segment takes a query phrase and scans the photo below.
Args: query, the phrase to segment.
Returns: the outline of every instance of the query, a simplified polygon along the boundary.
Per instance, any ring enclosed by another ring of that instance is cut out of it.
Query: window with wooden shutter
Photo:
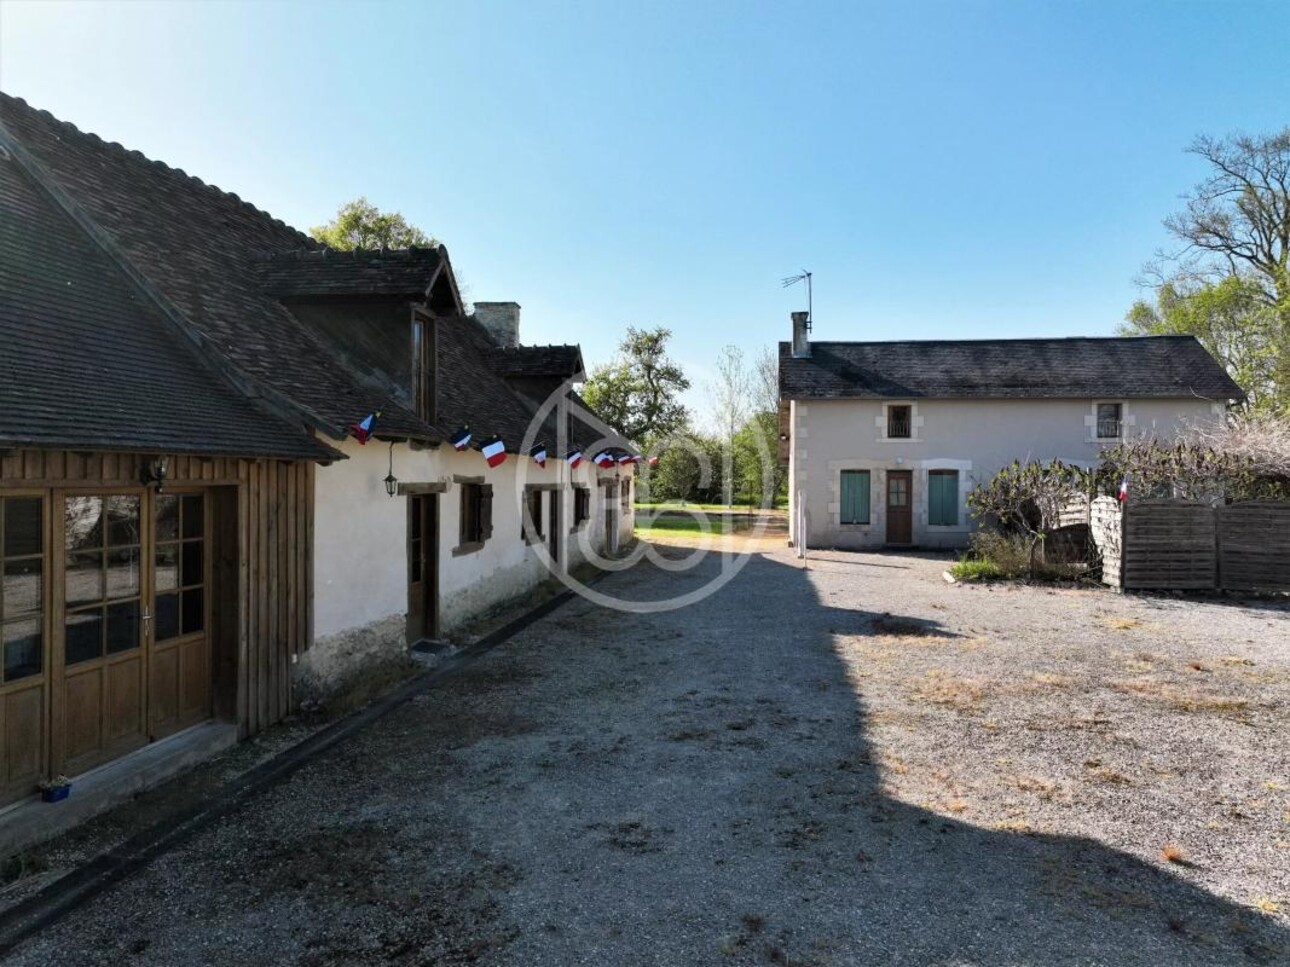
[[[957,526],[959,522],[958,501],[959,475],[957,470],[931,470],[928,476],[928,493],[929,505],[928,524],[940,526]]]
[[[453,554],[465,554],[479,549],[492,536],[492,485],[463,482],[461,486],[461,501],[459,543]]]
[[[870,472],[866,470],[843,470],[841,476],[840,523],[845,524],[868,524],[870,520]]]

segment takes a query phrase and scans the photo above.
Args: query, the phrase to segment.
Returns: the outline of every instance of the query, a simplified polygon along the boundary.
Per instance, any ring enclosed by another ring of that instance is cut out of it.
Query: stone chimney
[[[811,356],[811,348],[809,335],[812,325],[807,311],[796,311],[791,313],[792,323],[792,355],[796,358],[807,358]]]
[[[475,319],[482,325],[498,346],[505,348],[513,348],[519,345],[520,304],[513,302],[475,302],[473,306]]]

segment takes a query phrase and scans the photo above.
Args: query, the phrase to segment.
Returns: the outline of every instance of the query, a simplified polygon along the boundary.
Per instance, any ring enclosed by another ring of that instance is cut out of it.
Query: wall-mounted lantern
[[[391,440],[389,455],[389,472],[383,481],[387,495],[392,498],[397,495],[398,481],[393,472],[392,463],[394,442]]]
[[[145,486],[156,485],[157,492],[161,493],[168,475],[168,460],[164,457],[158,457],[150,460],[145,460],[140,472],[140,481]]]

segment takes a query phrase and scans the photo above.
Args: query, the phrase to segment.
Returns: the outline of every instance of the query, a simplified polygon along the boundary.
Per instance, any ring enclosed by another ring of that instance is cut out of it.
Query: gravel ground
[[[13,963],[144,963],[709,964],[1290,963],[1290,775],[1286,711],[1290,697],[1290,614],[1284,606],[1130,598],[1092,591],[946,586],[934,557],[822,554],[806,568],[780,551],[757,556],[725,589],[682,611],[633,615],[572,603],[271,791],[19,948]],[[648,600],[699,588],[717,566],[714,559],[680,575],[644,566],[610,577],[596,588]]]

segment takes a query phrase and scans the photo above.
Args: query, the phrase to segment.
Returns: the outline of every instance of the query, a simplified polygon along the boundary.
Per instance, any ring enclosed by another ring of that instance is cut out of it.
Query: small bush
[[[993,561],[982,559],[976,559],[964,555],[958,562],[950,567],[949,571],[956,580],[968,582],[975,582],[997,580],[1008,577]]]
[[[972,534],[968,552],[950,570],[951,575],[960,581],[980,581],[1034,578],[1045,580],[1058,580],[1076,576],[1083,571],[1079,565],[1046,564],[1044,560],[1042,543],[1032,551],[1033,538],[1025,534],[985,529]]]

